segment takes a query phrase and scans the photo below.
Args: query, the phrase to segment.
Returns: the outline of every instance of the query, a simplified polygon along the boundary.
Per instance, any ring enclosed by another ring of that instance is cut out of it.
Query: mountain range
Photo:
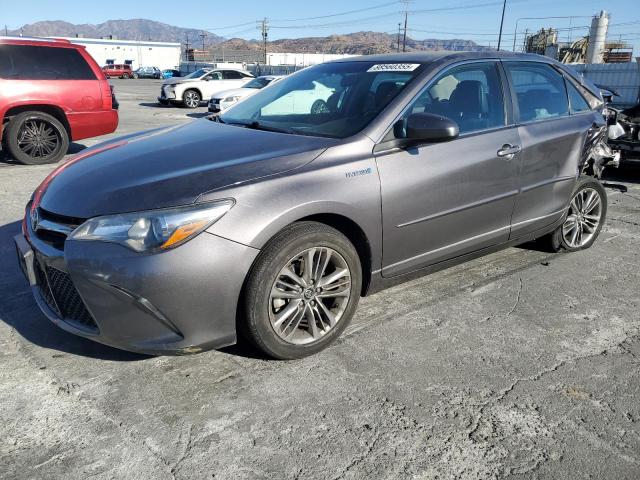
[[[262,48],[262,43],[257,40],[246,40],[238,38],[226,39],[212,32],[180,27],[146,19],[132,19],[128,20],[111,20],[98,24],[74,24],[62,21],[42,21],[25,25],[19,29],[9,31],[9,35],[82,37],[91,38],[102,38],[111,36],[115,39],[160,41],[185,43],[188,38],[190,45],[200,46],[202,32],[207,35],[205,39],[206,45],[211,48],[222,48],[230,50],[257,50]],[[288,52],[366,54],[394,52],[397,48],[397,35],[378,32],[363,31],[354,33],[321,37],[308,37],[292,39],[280,39],[268,42],[268,51]],[[444,50],[455,51],[488,49],[470,40],[460,39],[432,39],[418,40],[407,37],[406,46],[407,51],[426,50]]]

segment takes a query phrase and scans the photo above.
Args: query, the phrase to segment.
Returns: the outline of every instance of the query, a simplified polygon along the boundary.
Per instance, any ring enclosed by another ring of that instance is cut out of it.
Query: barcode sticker
[[[412,71],[421,65],[420,64],[392,63],[387,64],[378,64],[374,65],[367,70],[367,72],[373,72],[392,71],[396,72],[401,71]]]

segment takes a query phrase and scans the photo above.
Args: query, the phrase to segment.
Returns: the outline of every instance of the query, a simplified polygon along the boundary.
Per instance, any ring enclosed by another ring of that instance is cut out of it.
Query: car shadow
[[[187,112],[186,117],[197,119],[200,118],[204,118],[209,116],[212,115],[211,113],[207,112],[194,112],[192,113],[188,113]]]
[[[127,362],[143,360],[152,357],[145,355],[132,353],[112,348],[66,332],[53,324],[41,313],[33,298],[31,290],[19,267],[13,243],[13,237],[20,232],[20,221],[0,226],[0,320],[7,324],[26,340],[36,345],[53,350],[96,359]]]
[[[625,164],[623,159],[621,167],[615,168],[606,168],[604,171],[601,179],[604,185],[613,188],[619,188],[620,186],[624,187],[624,191],[626,191],[626,186],[617,184],[616,182],[622,182],[638,184],[640,183],[640,162],[633,164]]]
[[[0,153],[0,163],[4,163],[12,165],[23,165],[12,158],[7,150],[3,149]],[[67,155],[72,155],[77,153],[87,148],[86,145],[74,142],[71,142],[67,151]]]
[[[161,108],[163,109],[166,108],[176,108],[175,106],[168,104],[161,104],[158,102],[142,102],[137,105],[144,107]]]

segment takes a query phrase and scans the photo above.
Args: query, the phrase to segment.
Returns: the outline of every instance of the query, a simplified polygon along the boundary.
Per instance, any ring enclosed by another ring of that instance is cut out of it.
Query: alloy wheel
[[[587,244],[593,237],[596,233],[602,217],[602,200],[599,193],[594,188],[584,188],[575,194],[570,203],[568,215],[562,227],[562,233],[564,240],[569,247],[574,248],[580,248]]]
[[[33,118],[25,121],[19,129],[17,143],[19,148],[25,154],[35,159],[44,159],[53,155],[57,152],[60,147],[62,140],[59,133],[55,127],[45,120],[38,118]]]
[[[192,91],[189,91],[185,93],[185,95],[184,100],[186,105],[190,108],[195,108],[200,105],[199,104],[200,99],[197,93]]]
[[[342,317],[348,305],[351,294],[351,275],[347,261],[336,251],[327,247],[313,247],[305,250],[292,257],[280,271],[271,289],[269,300],[269,316],[272,327],[277,335],[286,342],[299,345],[313,342],[319,340],[336,326]]]

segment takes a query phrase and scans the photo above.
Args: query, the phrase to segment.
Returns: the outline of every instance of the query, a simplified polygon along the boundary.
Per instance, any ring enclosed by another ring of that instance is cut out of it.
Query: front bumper
[[[215,98],[210,100],[208,104],[208,111],[214,113],[219,113],[233,106],[236,102],[225,102],[224,100]]]
[[[167,88],[163,86],[162,85],[160,95],[157,97],[159,101],[164,102],[171,101],[175,101],[177,97],[176,96],[175,89],[171,89]]]
[[[139,254],[119,245],[94,241],[65,241],[63,251],[34,235],[28,226],[28,239],[21,234],[14,238],[21,267],[31,286],[37,305],[50,320],[64,330],[120,349],[149,354],[187,354],[233,344],[236,340],[236,309],[243,281],[259,250],[204,232],[180,247],[157,254]]]

